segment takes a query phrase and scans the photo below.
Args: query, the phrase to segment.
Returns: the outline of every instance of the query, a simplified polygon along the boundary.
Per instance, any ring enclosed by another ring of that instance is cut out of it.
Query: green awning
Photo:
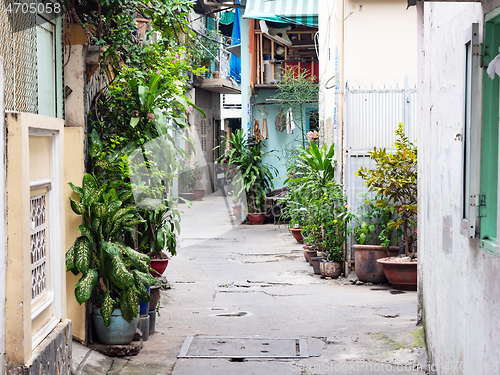
[[[281,23],[288,23],[302,25],[309,27],[318,28],[318,0],[248,0],[245,9],[244,18],[256,19]]]

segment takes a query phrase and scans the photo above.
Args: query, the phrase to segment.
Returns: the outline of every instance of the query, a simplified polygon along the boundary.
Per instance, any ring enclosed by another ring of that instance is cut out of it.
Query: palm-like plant
[[[120,195],[106,184],[100,185],[95,177],[88,173],[83,176],[82,187],[78,187],[70,183],[71,189],[79,195],[80,201],[70,198],[72,210],[77,214],[82,216],[83,224],[78,227],[82,235],[76,239],[74,245],[66,252],[66,270],[82,276],[75,288],[75,298],[81,304],[87,301],[91,296],[92,291],[97,285],[98,295],[98,302],[105,325],[109,327],[111,314],[116,307],[120,307],[125,320],[130,321],[138,315],[139,298],[148,303],[150,297],[145,286],[155,285],[156,279],[149,274],[149,258],[125,245],[121,240],[125,231],[133,231],[133,227],[142,222],[134,212],[136,206],[123,204],[130,198],[131,191],[126,191]]]

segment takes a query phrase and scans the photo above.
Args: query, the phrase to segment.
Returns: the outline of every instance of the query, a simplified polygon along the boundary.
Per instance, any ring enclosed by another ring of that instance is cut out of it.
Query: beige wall
[[[64,136],[63,132],[64,120],[24,113],[10,113],[6,115],[7,141],[7,158],[8,162],[6,190],[7,196],[7,256],[6,299],[5,303],[6,313],[5,333],[6,339],[5,346],[6,358],[9,368],[25,364],[32,354],[32,342],[36,327],[32,327],[31,273],[30,244],[30,175],[36,180],[48,175],[46,167],[40,168],[39,161],[47,160],[50,153],[63,154]],[[51,281],[55,296],[52,306],[57,321],[66,317],[65,301],[65,286],[60,284],[64,274],[64,258],[60,246],[55,246],[49,239],[48,251],[52,256],[50,261],[59,272]],[[54,202],[62,204],[61,191],[62,179],[57,180],[63,165],[63,159],[53,155],[52,163],[60,165],[59,172],[56,167],[50,177],[53,181],[51,188]],[[45,137],[30,140],[29,134],[35,131],[50,132],[60,142],[47,143]],[[64,241],[64,216],[60,215],[56,228],[61,232],[51,238]],[[52,214],[51,223],[60,211],[56,209]]]
[[[417,68],[417,28],[416,7],[411,7],[406,11],[407,0],[346,0],[344,12],[344,30],[345,34],[344,41],[344,54],[345,80],[354,80],[361,84],[373,83],[377,85],[399,82],[403,83],[404,76],[408,75],[411,81],[416,82]]]
[[[63,208],[65,215],[66,227],[66,231],[64,251],[69,249],[80,234],[78,227],[81,223],[81,216],[75,214],[72,210],[69,203],[69,197],[76,199],[78,198],[77,194],[73,192],[67,183],[72,182],[77,186],[81,186],[84,170],[84,130],[82,127],[64,128],[65,136],[65,154],[63,202]],[[85,342],[85,305],[79,305],[74,296],[74,289],[76,284],[81,276],[75,276],[70,272],[66,272],[67,314],[72,323],[73,336],[82,342]]]

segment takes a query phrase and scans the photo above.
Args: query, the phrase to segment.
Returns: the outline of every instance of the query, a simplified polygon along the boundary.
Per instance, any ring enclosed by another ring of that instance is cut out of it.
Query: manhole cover
[[[198,336],[196,337],[187,337],[177,358],[271,358],[308,358],[306,339],[286,339],[244,338],[204,337]]]

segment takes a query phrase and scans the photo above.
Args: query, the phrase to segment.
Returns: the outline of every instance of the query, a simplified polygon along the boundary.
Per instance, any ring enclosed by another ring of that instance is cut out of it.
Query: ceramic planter
[[[321,273],[320,269],[321,257],[311,257],[311,259],[310,264],[312,265],[314,274],[320,275]]]
[[[145,302],[141,299],[139,303],[139,315],[144,315],[148,314],[150,305],[150,302]],[[149,286],[145,286],[149,294],[150,292],[150,288]]]
[[[160,285],[155,285],[150,287],[150,293],[151,299],[149,305],[149,311],[156,311],[156,308],[160,299]]]
[[[92,313],[93,324],[98,338],[101,343],[109,345],[128,345],[132,340],[138,324],[138,317],[135,317],[131,322],[127,322],[123,317],[120,309],[115,309],[111,316],[111,322],[109,327],[104,326],[104,321],[100,313],[100,309],[94,306]]]
[[[151,259],[150,268],[150,274],[156,277],[160,277],[162,275],[166,268],[170,259],[170,258],[166,259]]]
[[[307,262],[311,265],[311,258],[313,257],[317,257],[317,250],[308,248],[310,249],[304,249],[305,253],[305,257]]]
[[[202,200],[204,196],[205,190],[203,189],[194,189],[193,191],[193,195],[192,199],[195,200]]]
[[[184,199],[186,200],[193,201],[194,197],[194,193],[179,193],[179,197]]]
[[[385,275],[394,288],[402,290],[415,291],[417,290],[417,262],[405,262],[395,261],[394,258],[383,258],[376,261],[382,263]]]
[[[265,213],[249,213],[248,216],[248,220],[250,224],[255,225],[261,225],[264,223],[265,219]]]
[[[310,245],[307,245],[303,246],[303,252],[305,260],[308,261],[307,252],[306,250],[309,250],[313,247]]]
[[[320,262],[320,273],[322,277],[327,277],[336,278],[341,274],[342,268],[342,262],[339,262],[329,261],[324,260]]]
[[[375,245],[354,245],[353,248],[355,251],[355,268],[357,277],[364,282],[382,283],[388,281],[384,273],[383,265],[377,262],[377,259],[386,258],[388,255],[387,251],[381,246]],[[391,246],[387,248],[390,256],[397,256],[400,247]]]
[[[290,228],[290,231],[297,242],[301,244],[303,243],[302,228]]]

